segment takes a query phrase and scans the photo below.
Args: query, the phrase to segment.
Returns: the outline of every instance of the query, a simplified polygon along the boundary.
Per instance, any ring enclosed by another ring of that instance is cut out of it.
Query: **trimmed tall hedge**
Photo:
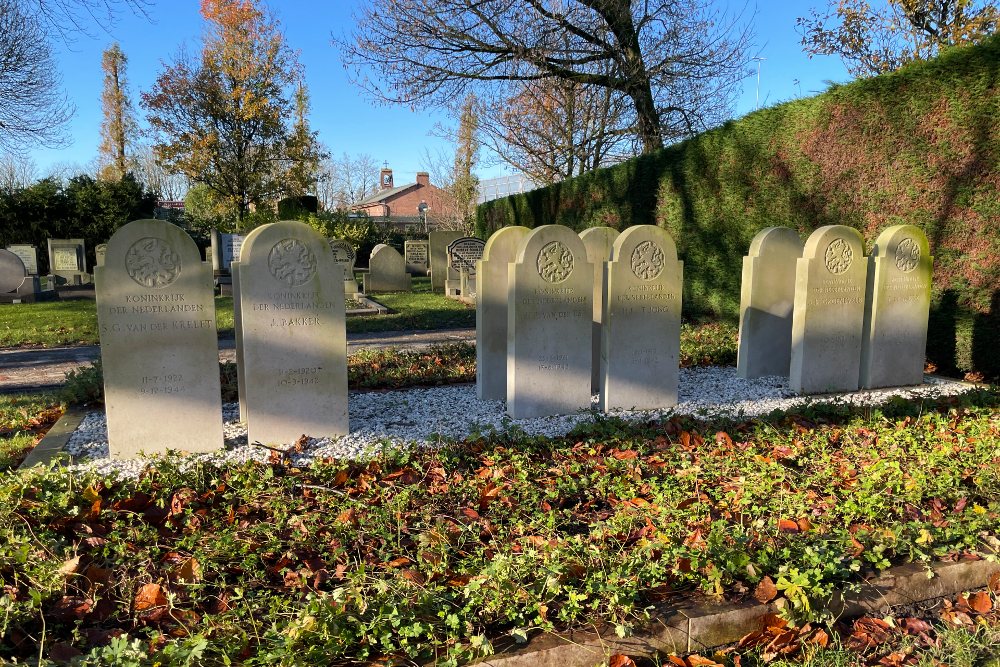
[[[1000,375],[1000,37],[980,45],[949,50],[934,60],[910,65],[897,72],[832,88],[824,94],[763,109],[658,152],[535,191],[489,202],[477,208],[477,230],[484,238],[504,225],[564,224],[578,230],[603,224],[620,230],[634,224],[657,224],[671,231],[684,265],[684,306],[687,316],[738,317],[742,259],[755,233],[766,226],[783,225],[797,229],[804,236],[819,226],[844,223],[861,231],[870,245],[883,228],[902,223],[916,224],[927,232],[935,258],[934,294],[927,357],[946,373],[979,371],[991,379]]]

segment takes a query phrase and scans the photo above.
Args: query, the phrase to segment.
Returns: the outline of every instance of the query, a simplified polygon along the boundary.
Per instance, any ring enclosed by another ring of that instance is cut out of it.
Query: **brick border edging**
[[[39,465],[47,465],[59,458],[65,456],[63,450],[70,437],[79,426],[88,411],[78,408],[69,408],[57,421],[42,438],[40,442],[31,450],[16,470],[24,470]]]
[[[580,631],[539,636],[517,650],[499,654],[472,663],[480,667],[591,667],[615,653],[647,657],[672,653],[683,654],[702,651],[734,643],[747,634],[759,630],[765,615],[778,612],[775,604],[746,603],[740,604],[699,605],[679,609],[654,619],[643,632],[621,640],[610,629],[603,634],[599,631]],[[934,576],[928,579],[928,567],[920,564],[909,564],[891,568],[874,580],[863,582],[861,591],[835,600],[832,610],[847,619],[895,606],[927,601],[985,587],[990,577],[1000,570],[1000,563],[981,560],[977,561],[932,563],[929,567]]]

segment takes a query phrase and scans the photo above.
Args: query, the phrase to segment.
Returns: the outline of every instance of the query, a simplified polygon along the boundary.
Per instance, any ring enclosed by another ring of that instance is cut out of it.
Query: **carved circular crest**
[[[300,240],[288,238],[277,242],[271,249],[268,255],[268,267],[273,277],[279,281],[290,287],[299,286],[309,281],[316,272],[317,264],[315,256]]]
[[[631,267],[635,276],[645,281],[653,280],[661,273],[665,265],[665,256],[660,246],[652,241],[643,241],[636,246],[631,257]]]
[[[853,261],[853,250],[848,242],[842,238],[836,238],[827,247],[824,258],[827,269],[834,274],[841,274],[848,270]]]
[[[895,265],[900,271],[905,273],[913,270],[917,267],[920,257],[920,246],[911,238],[905,238],[896,246],[895,257]]]
[[[174,282],[180,274],[181,266],[180,256],[168,242],[162,239],[150,237],[140,239],[131,245],[126,254],[125,263],[127,274],[138,284],[147,288],[162,288]]]
[[[539,275],[549,283],[559,283],[564,281],[572,274],[575,262],[572,252],[561,242],[555,241],[547,244],[540,250],[537,260],[537,267]]]

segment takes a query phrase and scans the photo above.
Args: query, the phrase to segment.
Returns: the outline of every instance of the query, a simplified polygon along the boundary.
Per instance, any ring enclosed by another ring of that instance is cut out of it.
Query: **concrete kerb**
[[[765,617],[778,611],[776,604],[745,603],[738,604],[699,605],[668,611],[653,620],[649,627],[634,635],[623,639],[616,636],[612,629],[541,635],[520,648],[504,651],[474,663],[482,667],[592,667],[603,662],[610,655],[620,653],[635,657],[649,657],[700,652],[735,643],[744,636],[761,629]],[[960,562],[941,562],[928,565],[909,564],[891,568],[875,579],[864,582],[859,592],[838,597],[832,610],[845,619],[880,612],[892,607],[928,601],[986,587],[992,574],[1000,572],[1000,563],[980,560]]]
[[[17,470],[22,470],[39,465],[47,465],[55,460],[70,456],[62,451],[70,437],[76,430],[86,415],[86,410],[71,407],[49,430],[42,439],[28,454]]]

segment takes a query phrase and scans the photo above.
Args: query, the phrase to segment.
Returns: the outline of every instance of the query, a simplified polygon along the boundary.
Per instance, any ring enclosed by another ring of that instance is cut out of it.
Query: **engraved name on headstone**
[[[619,235],[618,231],[605,225],[586,229],[579,234],[587,250],[588,260],[593,266],[595,274],[594,283],[594,296],[592,326],[593,330],[592,339],[592,391],[597,391],[601,381],[601,326],[604,309],[604,298],[606,287],[604,283],[604,275],[605,263],[610,259],[613,246]]]
[[[329,245],[335,262],[343,272],[344,290],[346,298],[354,298],[357,294],[359,290],[354,271],[356,260],[356,252],[353,246],[349,241],[338,239],[329,239]]]
[[[878,236],[869,259],[868,279],[861,366],[861,387],[871,388],[922,384],[931,293],[933,258],[930,254],[928,240],[921,229],[912,225],[898,225],[886,229]]]
[[[220,449],[223,441],[217,334],[211,271],[191,238],[179,227],[161,220],[138,220],[119,228],[109,241],[105,264],[95,268],[96,295],[110,452],[113,457],[132,457],[140,452],[161,453],[171,449],[200,453]]]
[[[462,237],[452,242],[447,249],[450,267],[459,273],[459,284],[458,293],[462,296],[471,296],[476,290],[476,263],[482,259],[485,242],[480,239],[472,237]]]
[[[509,271],[508,342],[507,414],[516,419],[571,413],[590,407],[591,348],[593,285],[594,274],[583,243],[573,230],[565,226],[549,225],[536,228],[524,237]]]
[[[406,270],[411,274],[424,276],[427,275],[429,264],[429,242],[424,240],[408,240],[404,242],[404,255],[406,266]]]
[[[810,235],[805,245],[802,258],[797,261],[789,387],[794,391],[802,394],[858,390],[865,300],[867,265],[862,235],[853,228],[840,225],[820,227]]]
[[[90,276],[86,271],[85,254],[85,245],[83,239],[48,239],[48,245],[50,268],[50,274],[55,275],[57,284],[64,284],[77,285],[90,283]]]
[[[38,269],[37,250],[34,245],[24,244],[14,244],[7,247],[7,249],[15,254],[22,260],[29,275],[38,275]]]

